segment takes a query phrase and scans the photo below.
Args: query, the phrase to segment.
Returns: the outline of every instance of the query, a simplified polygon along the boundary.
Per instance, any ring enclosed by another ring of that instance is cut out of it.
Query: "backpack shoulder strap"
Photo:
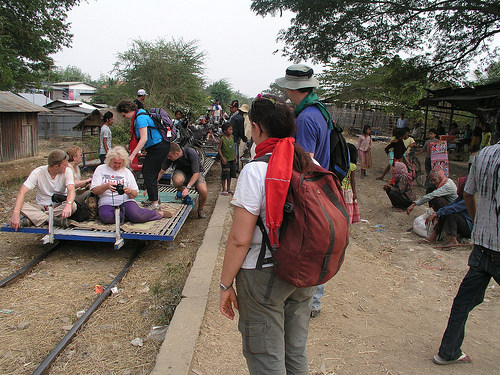
[[[256,266],[256,269],[260,270],[265,262],[265,258],[266,250],[269,249],[272,255],[272,260],[274,264],[276,264],[275,253],[275,247],[271,246],[269,237],[266,230],[262,219],[259,214],[257,221],[257,225],[262,233],[262,240],[261,247],[259,255]]]

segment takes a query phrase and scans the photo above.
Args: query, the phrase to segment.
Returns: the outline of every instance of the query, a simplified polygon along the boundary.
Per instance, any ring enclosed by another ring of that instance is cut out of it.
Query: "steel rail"
[[[33,375],[39,375],[44,373],[52,363],[60,352],[66,347],[76,333],[92,314],[111,293],[111,289],[122,279],[136,259],[145,247],[146,245],[140,246],[136,243],[136,250],[126,265],[118,275],[82,316],[73,326],[63,338],[49,354],[33,373]]]
[[[16,271],[2,280],[0,282],[0,287],[4,287],[13,283],[19,278],[25,274],[30,270],[43,259],[55,250],[60,243],[61,242],[57,241],[51,247],[34,259],[27,264],[22,268]]]

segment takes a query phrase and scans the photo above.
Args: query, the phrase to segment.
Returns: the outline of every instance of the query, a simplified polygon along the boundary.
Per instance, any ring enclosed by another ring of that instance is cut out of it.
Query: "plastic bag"
[[[413,224],[413,231],[418,235],[424,237],[428,237],[429,229],[429,225],[426,225],[425,222],[430,213],[428,209],[425,213],[415,218]]]

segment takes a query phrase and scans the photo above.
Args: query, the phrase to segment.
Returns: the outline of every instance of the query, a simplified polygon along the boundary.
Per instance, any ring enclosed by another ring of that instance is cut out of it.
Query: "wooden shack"
[[[5,91],[0,91],[0,162],[15,160],[26,157],[34,156],[38,154],[38,112],[50,112],[50,110],[34,104],[23,98],[13,93]]]

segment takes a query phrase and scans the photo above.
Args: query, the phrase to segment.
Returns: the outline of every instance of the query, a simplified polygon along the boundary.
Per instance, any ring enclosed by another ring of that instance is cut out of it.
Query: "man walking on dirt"
[[[68,166],[67,154],[61,150],[52,150],[48,156],[48,165],[37,167],[30,174],[19,190],[15,203],[10,223],[11,227],[16,230],[20,227],[28,227],[32,225],[39,226],[47,222],[49,218],[48,214],[50,205],[54,204],[54,221],[57,226],[64,227],[68,227],[67,218],[76,211],[75,196],[75,185],[72,171]],[[27,191],[36,189],[36,204],[24,202]],[[52,196],[55,194],[67,195],[66,201],[61,204],[55,204],[52,201]],[[25,217],[20,217],[21,212]]]
[[[474,226],[472,234],[473,249],[468,259],[469,270],[462,282],[453,303],[446,330],[442,339],[438,354],[433,357],[434,362],[439,365],[445,365],[455,363],[466,363],[471,362],[471,358],[462,352],[461,348],[464,338],[466,321],[471,310],[483,301],[486,289],[492,277],[500,284],[500,215],[499,211],[500,193],[499,181],[500,159],[500,142],[493,146],[486,147],[477,154],[472,164],[467,182],[464,191],[464,199],[469,213],[474,222]],[[478,192],[478,199],[477,204],[474,195]]]
[[[325,169],[329,170],[330,152],[330,147],[329,138],[330,133],[328,122],[330,118],[330,114],[324,106],[320,106],[319,98],[313,90],[319,86],[319,81],[313,77],[314,71],[309,66],[302,64],[296,64],[288,67],[285,76],[275,80],[276,84],[285,89],[288,96],[296,105],[293,112],[296,119],[297,131],[295,135],[296,142],[320,164]],[[321,312],[321,298],[324,294],[324,285],[319,285],[316,292],[313,297],[311,317],[316,317]]]

